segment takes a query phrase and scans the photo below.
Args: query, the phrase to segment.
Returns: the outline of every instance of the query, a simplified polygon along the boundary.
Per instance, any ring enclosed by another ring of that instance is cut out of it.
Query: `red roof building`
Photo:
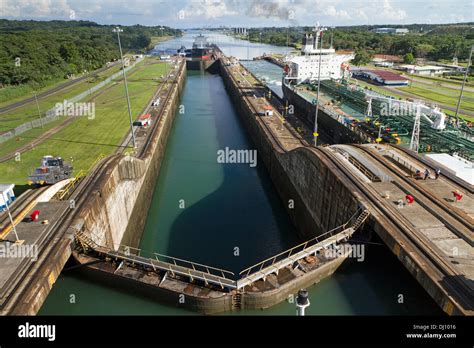
[[[408,79],[398,74],[394,73],[390,71],[382,70],[369,70],[359,69],[361,70],[356,70],[352,72],[354,77],[363,79],[375,83],[383,85],[392,86],[404,86],[408,85],[409,81]]]

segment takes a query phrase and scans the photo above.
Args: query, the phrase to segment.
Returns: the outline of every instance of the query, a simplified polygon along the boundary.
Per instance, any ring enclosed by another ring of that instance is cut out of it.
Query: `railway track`
[[[444,223],[448,229],[467,242],[472,246],[474,245],[472,236],[474,228],[473,221],[465,212],[441,199],[425,188],[415,180],[406,176],[404,172],[384,157],[376,155],[373,151],[361,145],[352,145],[367,154],[372,159],[385,168],[399,180],[394,183],[407,194],[411,194],[419,204],[420,204],[435,217]]]
[[[279,138],[274,136],[273,132],[269,126],[265,121],[259,122],[266,128],[267,132],[272,138],[275,145],[277,145],[281,152],[286,153],[287,151],[286,147],[282,144]],[[283,121],[283,126],[298,140],[303,147],[311,146],[307,141],[303,139],[299,133],[292,127],[289,127],[287,123]],[[259,113],[259,111],[252,101],[252,99],[244,97],[245,102],[257,116]],[[239,85],[232,73],[229,73],[229,75],[233,81],[236,86],[240,86]],[[241,81],[245,81],[248,88],[256,88],[250,84],[245,78]],[[260,94],[264,94],[264,90],[259,90],[256,94],[262,95]]]
[[[350,183],[356,190],[358,196],[369,205],[372,210],[377,212],[376,216],[389,232],[390,236],[398,245],[402,245],[406,254],[419,268],[424,269],[430,278],[434,279],[434,282],[445,284],[441,289],[445,298],[456,298],[455,302],[451,301],[461,312],[470,313],[474,310],[474,303],[472,282],[464,277],[451,263],[435,245],[411,225],[409,221],[398,212],[395,207],[389,206],[376,190],[362,182],[347,169],[342,162],[335,157],[328,149],[313,146],[301,138],[296,131],[284,123],[285,127],[300,141],[303,151],[309,151],[338,171],[343,180]],[[262,125],[271,138],[272,143],[276,145],[278,151],[282,153],[289,152],[274,133],[266,122],[262,120],[258,123]],[[245,103],[258,115],[258,109],[244,96]],[[239,86],[231,72],[229,73],[235,85]],[[464,223],[462,218],[457,223]]]
[[[99,180],[104,169],[111,163],[119,157],[119,155],[113,155],[103,159],[96,166],[80,184],[76,190],[70,195],[69,200],[74,199],[75,203],[75,208],[71,209],[65,201],[65,206],[62,210],[59,217],[45,235],[37,243],[40,253],[37,261],[32,263],[27,259],[20,265],[21,269],[15,273],[16,277],[10,280],[10,287],[8,290],[7,301],[4,300],[7,304],[11,314],[18,314],[14,311],[20,310],[21,300],[25,298],[27,290],[31,288],[30,286],[21,287],[22,284],[39,284],[44,281],[44,273],[48,268],[48,264],[58,251],[58,247],[60,243],[64,242],[64,237],[68,229],[79,210],[78,209],[91,194],[96,190],[95,183]],[[24,269],[29,266],[29,270]]]
[[[21,303],[20,301],[25,297],[28,287],[21,289],[21,284],[40,283],[43,279],[44,270],[48,268],[48,263],[55,255],[60,247],[60,243],[64,243],[64,238],[70,225],[76,216],[79,210],[89,196],[93,195],[97,188],[96,184],[104,171],[113,161],[117,160],[122,156],[119,152],[101,160],[80,183],[74,191],[69,195],[68,201],[75,200],[75,209],[69,208],[69,204],[65,204],[65,206],[60,213],[60,217],[55,221],[53,225],[38,243],[38,249],[41,250],[38,261],[32,264],[24,262],[21,266],[23,271],[16,272],[16,277],[10,281],[11,286],[8,290],[7,303],[13,315]],[[158,127],[158,122],[156,122],[151,135],[149,135],[140,152],[140,157],[145,153]],[[163,112],[171,94],[171,88],[168,88],[165,98],[161,103],[160,114]],[[176,83],[178,75],[177,73],[172,82],[167,83]],[[29,265],[32,267],[28,270],[23,269]]]
[[[421,262],[413,259],[422,269],[423,264],[429,263],[438,282],[442,282],[450,292],[446,292],[446,297],[451,297],[455,294],[458,301],[462,303],[464,308],[473,312],[474,308],[473,288],[470,281],[461,276],[451,263],[435,245],[411,225],[409,221],[398,212],[395,207],[388,206],[384,200],[375,189],[359,181],[357,177],[352,175],[346,167],[333,156],[329,153],[327,149],[313,147],[310,150],[323,156],[337,167],[340,172],[344,173],[345,179],[350,181],[354,186],[358,188],[359,193],[378,210],[384,220],[387,220],[386,228],[391,225],[396,227],[398,233],[403,239],[403,244],[405,249],[412,249],[418,255],[422,257]]]
[[[35,201],[46,189],[46,187],[42,187],[37,189],[30,189],[25,192],[16,199],[13,204],[10,208],[10,212],[14,220],[17,220],[18,218],[23,219],[23,218],[33,206]],[[10,220],[7,212],[3,212],[0,216],[0,241],[9,231],[6,234],[5,231],[10,225]]]
[[[159,117],[157,122],[153,122],[152,127],[151,134],[148,135],[137,157],[142,158],[146,153],[152,141],[155,137],[157,130],[162,122],[162,118],[165,109],[168,104],[170,98],[172,93],[172,88],[168,88],[165,92],[164,100],[160,99],[160,107],[157,114]],[[180,66],[175,74],[173,79],[171,82],[167,81],[166,84],[176,84],[178,78],[182,72],[185,65],[185,61],[182,61]],[[160,95],[160,98],[163,98],[161,94],[164,84],[160,88],[160,89],[157,95]]]
[[[52,136],[60,131],[71,123],[76,119],[73,118],[69,118],[64,121],[58,125],[52,128],[39,136],[35,138],[30,142],[23,145],[11,152],[1,157],[0,158],[0,163],[5,162],[17,156],[17,154],[22,154],[28,151],[41,144]]]
[[[471,185],[463,180],[455,176],[448,172],[447,173],[443,173],[443,177],[450,181],[453,186],[457,186],[458,189],[467,193],[472,197],[474,197],[474,185]],[[409,156],[434,172],[437,168],[436,163],[429,159],[419,156],[415,157],[415,153],[410,150],[403,147],[399,145],[394,145],[390,145],[397,150]]]
[[[44,92],[37,94],[37,98],[40,99],[52,95],[56,93],[72,86],[77,83],[86,79],[90,77],[90,73],[88,75],[77,78],[73,80],[67,81],[56,87],[50,89]],[[0,114],[1,114],[32,102],[36,100],[35,97],[30,97],[25,99],[5,106],[0,108]],[[97,74],[109,69],[121,62],[117,62],[119,61],[113,63],[106,67],[101,68],[91,73],[93,74]]]
[[[58,251],[62,244],[67,242],[65,237],[70,226],[79,211],[79,209],[85,202],[89,196],[94,195],[97,190],[97,183],[100,179],[105,169],[113,162],[121,158],[122,154],[114,154],[101,160],[80,183],[74,191],[69,195],[68,201],[74,200],[76,206],[72,210],[67,202],[60,212],[59,217],[52,225],[48,231],[37,243],[40,253],[38,259],[34,264],[25,259],[20,266],[19,271],[15,272],[15,276],[9,281],[10,287],[6,290],[8,294],[3,300],[2,310],[8,306],[9,314],[21,314],[21,309],[22,301],[27,295],[28,286],[22,287],[22,284],[32,284],[36,283],[41,284],[44,280],[44,273],[48,268],[49,263]],[[163,110],[171,94],[171,87],[167,92],[165,100],[162,100],[161,105],[160,114]],[[38,192],[28,195],[28,201],[34,200],[44,189],[39,189]],[[142,148],[141,155],[145,153],[152,136],[151,134]],[[176,83],[178,74],[177,73],[172,83]],[[15,211],[20,210],[20,206],[16,204]],[[153,130],[153,134],[156,132],[158,121]],[[22,207],[27,203],[25,198],[21,205]]]

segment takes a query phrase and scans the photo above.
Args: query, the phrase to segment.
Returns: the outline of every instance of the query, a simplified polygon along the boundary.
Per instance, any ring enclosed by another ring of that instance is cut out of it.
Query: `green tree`
[[[428,56],[434,49],[434,48],[435,47],[430,44],[425,44],[424,43],[416,45],[415,49],[415,53],[416,57],[420,58],[424,58]]]
[[[413,63],[415,59],[412,53],[410,53],[412,52],[405,54],[403,58],[404,62],[404,63],[408,64],[412,64]]]
[[[79,52],[75,44],[73,43],[65,43],[60,46],[59,52],[61,56],[66,62],[70,63],[74,63],[78,61],[79,57]]]
[[[355,58],[352,61],[353,64],[357,66],[366,65],[370,63],[373,56],[366,51],[367,50],[357,49],[355,54]]]

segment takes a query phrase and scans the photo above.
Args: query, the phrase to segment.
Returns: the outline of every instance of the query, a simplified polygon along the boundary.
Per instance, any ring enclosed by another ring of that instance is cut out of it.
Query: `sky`
[[[164,25],[176,28],[211,27],[227,26],[232,27],[286,26],[313,25],[318,22],[326,26],[426,23],[430,24],[468,22],[474,21],[474,0],[0,0],[0,18],[8,19],[61,20],[88,20],[103,24],[113,24],[130,25],[139,24],[152,26]]]

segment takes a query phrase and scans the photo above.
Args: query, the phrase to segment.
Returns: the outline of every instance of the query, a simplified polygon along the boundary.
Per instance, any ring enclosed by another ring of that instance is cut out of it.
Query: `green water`
[[[158,252],[237,272],[296,243],[294,230],[265,171],[263,163],[257,160],[257,166],[253,168],[246,164],[217,164],[217,151],[226,147],[230,149],[249,149],[253,148],[240,124],[219,75],[189,73],[183,100],[185,115],[178,114],[163,164],[163,170],[158,180],[140,248]]]
[[[234,272],[296,244],[295,232],[262,163],[253,168],[246,164],[219,164],[216,160],[217,150],[227,147],[234,149],[253,149],[252,145],[231,104],[220,77],[203,73],[189,72],[182,99],[185,114],[177,114],[153,198],[141,244],[142,249],[158,252],[230,270]],[[385,246],[371,245],[363,262],[349,260],[334,275],[309,289],[311,305],[306,312],[311,314],[439,314],[440,310]],[[186,310],[161,304],[157,298],[151,298],[120,284],[111,284],[87,271],[77,270],[62,273],[39,314],[163,314],[167,315],[194,314]],[[236,314],[295,314],[294,304],[286,302],[264,311],[242,311]],[[399,303],[399,295],[403,295],[403,303]],[[75,303],[70,303],[73,294]],[[184,210],[179,206],[184,202]]]

